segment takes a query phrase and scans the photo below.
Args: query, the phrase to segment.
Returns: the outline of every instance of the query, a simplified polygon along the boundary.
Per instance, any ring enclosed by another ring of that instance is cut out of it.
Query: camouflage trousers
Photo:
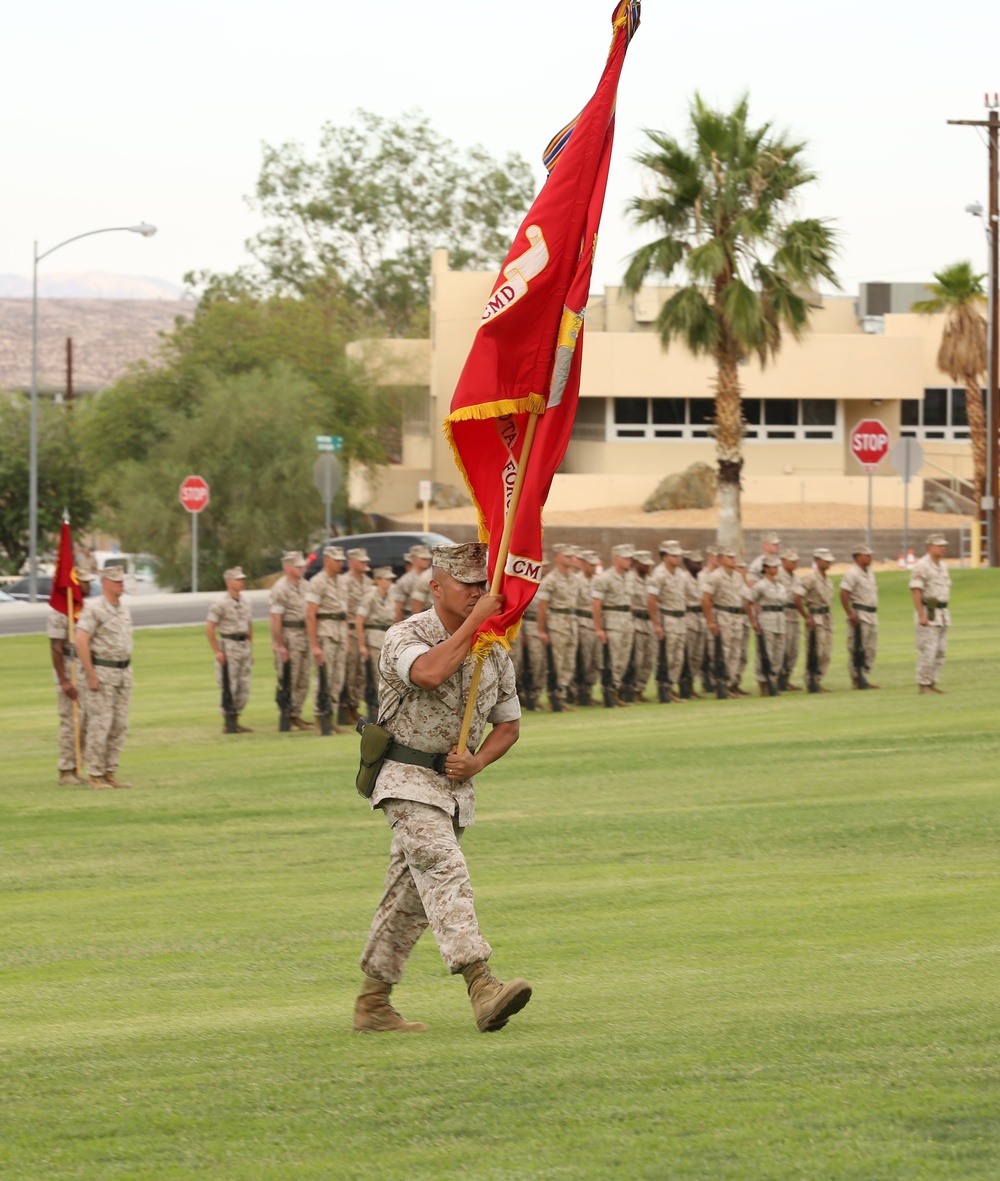
[[[785,632],[764,631],[756,636],[754,672],[758,684],[765,682],[762,657],[762,641],[767,654],[772,677],[775,683],[784,665],[785,649]]]
[[[74,772],[77,768],[75,734],[73,711],[73,702],[57,685],[56,690],[59,721],[59,748],[58,771],[63,772]],[[82,672],[78,666],[77,670],[78,706],[78,714],[80,733],[81,757],[86,748],[86,728],[87,720],[86,705],[88,693]],[[71,680],[70,665],[67,661],[65,667],[66,679]]]
[[[513,661],[518,692],[530,697],[535,703],[546,684],[546,650],[537,637],[536,624],[534,620],[525,620],[511,650],[511,657]]]
[[[916,623],[915,628],[917,652],[916,680],[918,685],[933,685],[937,683],[946,657],[948,627],[936,625],[922,626]]]
[[[861,637],[862,664],[866,677],[870,674],[876,657],[878,633],[877,624],[859,618],[859,625]],[[848,622],[846,639],[848,656],[848,669],[853,683],[857,682],[856,659],[856,628]]]
[[[558,690],[564,695],[575,679],[578,638],[577,617],[570,615],[550,615],[547,620],[550,646]]]
[[[833,633],[832,628],[832,622],[829,614],[811,616],[815,622],[814,632],[818,665],[818,679],[821,680],[828,670],[832,654]]]
[[[454,818],[434,806],[406,800],[388,799],[380,805],[393,832],[385,890],[372,921],[359,966],[366,976],[391,984],[399,983],[407,960],[419,936],[429,925],[448,969],[453,975],[469,964],[490,958],[491,949],[480,933],[473,902],[473,893],[466,862],[459,845],[463,831]]]
[[[353,631],[349,636],[347,645],[344,687],[344,696],[350,708],[357,710],[365,698],[365,663],[361,656]]]
[[[283,643],[287,647],[291,669],[290,675],[292,704],[291,717],[300,717],[309,691],[311,657],[309,647],[308,638],[304,629],[285,630],[283,633]],[[283,674],[284,663],[276,653],[275,663],[280,683]]]
[[[245,709],[249,697],[252,666],[252,647],[249,641],[229,641],[221,639],[220,646],[226,657],[229,679],[230,692],[232,696],[234,713],[239,714]],[[220,712],[223,712],[221,702],[222,666],[216,661],[216,680],[220,687]]]
[[[703,667],[707,641],[709,634],[706,622],[702,613],[689,611],[686,618],[686,626],[685,647],[692,678],[701,676],[704,684]]]
[[[587,626],[582,621],[579,627],[579,654],[580,666],[584,683],[592,696],[593,688],[600,679],[602,654],[601,647],[597,640],[595,631],[592,625]]]
[[[372,695],[371,699],[377,709],[377,696],[379,681],[379,660],[385,637],[385,630],[372,628],[367,628],[365,634],[369,655],[365,672],[366,678],[366,690],[370,689]]]
[[[799,655],[802,625],[800,616],[797,610],[785,609],[785,644],[783,668],[786,675],[791,678]]]
[[[633,669],[633,679],[636,695],[641,695],[647,687],[655,665],[658,647],[657,638],[647,617],[645,621],[637,618],[634,634],[632,659]]]
[[[666,653],[668,672],[668,683],[673,684],[679,684],[682,675],[688,635],[686,618],[679,618],[672,616],[661,615],[661,625],[665,631]]]
[[[727,612],[715,611],[714,618],[719,627],[719,633],[722,642],[723,658],[726,674],[726,684],[736,685],[741,674],[742,646],[745,638],[744,617]],[[714,635],[708,641],[714,645]],[[714,668],[714,648],[712,654]]]
[[[344,684],[346,669],[346,643],[328,636],[318,635],[317,639],[323,653],[326,672],[327,688],[335,716]],[[319,666],[317,666],[317,683],[314,696],[318,700],[319,690]]]
[[[621,689],[623,679],[632,655],[633,645],[633,629],[629,628],[619,630],[606,630],[611,686],[616,692]]]
[[[736,677],[734,683],[738,684],[742,678],[749,661],[750,639],[751,629],[749,625],[749,621],[745,615],[741,618],[742,631]]]
[[[101,683],[97,690],[85,689],[86,702],[85,709],[87,717],[86,758],[89,774],[96,777],[115,772],[118,767],[120,754],[127,733],[131,688],[131,676],[105,677],[102,669],[98,674]]]

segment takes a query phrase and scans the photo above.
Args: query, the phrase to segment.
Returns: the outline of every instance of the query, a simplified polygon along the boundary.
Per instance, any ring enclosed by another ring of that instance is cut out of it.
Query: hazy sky
[[[0,48],[0,142],[3,146],[0,272],[30,274],[32,239],[43,249],[84,230],[146,219],[160,228],[153,240],[125,234],[101,236],[67,247],[42,265],[56,271],[101,270],[150,275],[178,282],[186,269],[232,269],[245,259],[243,242],[259,225],[245,201],[258,173],[261,143],[294,139],[312,145],[323,121],[347,122],[357,106],[388,115],[420,107],[439,131],[464,147],[478,141],[497,154],[515,149],[534,163],[551,134],[581,107],[595,87],[609,42],[612,0],[450,0],[327,1],[175,0],[170,4],[48,2],[6,6]],[[630,49],[619,92],[618,135],[593,286],[620,281],[626,255],[643,239],[629,229],[624,204],[643,182],[631,158],[642,145],[644,126],[681,134],[692,92],[723,105],[747,88],[755,122],[768,120],[810,143],[809,161],[820,176],[803,210],[835,219],[844,235],[839,270],[846,291],[864,280],[919,280],[960,257],[986,268],[982,225],[962,211],[967,202],[988,199],[986,142],[975,129],[946,126],[947,118],[984,118],[983,91],[1000,88],[1000,6],[974,0],[958,6],[885,0],[841,6],[772,0],[694,5],[645,0],[641,27]]]

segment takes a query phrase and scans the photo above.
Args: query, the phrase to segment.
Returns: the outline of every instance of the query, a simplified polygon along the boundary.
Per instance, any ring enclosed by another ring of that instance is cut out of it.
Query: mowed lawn
[[[536,989],[531,1004],[499,1034],[477,1033],[461,979],[447,976],[430,935],[421,940],[395,998],[403,1014],[431,1025],[425,1036],[359,1038],[350,1031],[359,953],[383,881],[389,830],[353,792],[357,738],[278,734],[264,632],[246,736],[222,736],[209,651],[199,628],[136,633],[134,719],[121,768],[132,792],[56,788],[54,698],[44,638],[0,639],[0,709],[5,757],[0,802],[0,1171],[4,1179],[518,1179],[995,1179],[1000,1173],[1000,958],[996,724],[1000,715],[1000,580],[995,572],[955,572],[951,648],[940,697],[917,696],[905,574],[882,575],[880,692],[850,692],[839,616],[830,694],[527,715],[518,747],[479,779],[479,820],[465,838],[481,920],[499,976],[525,975]]]

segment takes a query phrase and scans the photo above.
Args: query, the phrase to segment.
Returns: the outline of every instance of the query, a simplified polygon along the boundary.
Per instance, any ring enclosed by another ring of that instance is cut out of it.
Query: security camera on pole
[[[189,476],[180,484],[179,495],[181,505],[191,514],[192,530],[192,592],[198,592],[198,515],[209,503],[210,496],[208,483],[201,476]]]
[[[889,451],[890,437],[886,426],[879,419],[864,419],[853,428],[850,437],[851,451],[855,458],[868,471],[868,509],[866,542],[870,549],[872,545],[872,478],[874,470]]]

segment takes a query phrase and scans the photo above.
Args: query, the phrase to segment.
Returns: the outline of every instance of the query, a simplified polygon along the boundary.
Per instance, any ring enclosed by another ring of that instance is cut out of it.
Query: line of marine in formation
[[[805,689],[821,693],[832,656],[835,585],[828,571],[835,560],[828,548],[814,549],[809,569],[773,533],[765,536],[761,554],[747,566],[729,549],[685,550],[673,539],[660,543],[659,559],[626,543],[613,547],[607,568],[596,551],[558,544],[511,650],[523,708],[540,710],[544,697],[553,711],[603,704],[610,709],[644,699],[652,681],[659,702],[677,702],[710,694],[724,699],[749,695],[741,686],[750,657],[750,633],[755,634],[754,677],[763,696],[802,689],[794,681],[803,647]],[[279,729],[333,734],[356,723],[362,709],[377,712],[378,662],[387,631],[395,622],[431,608],[431,550],[418,544],[406,556],[407,571],[397,580],[390,566],[371,571],[366,550],[326,546],[321,572],[307,581],[305,557],[298,551],[283,554],[282,574],[269,591],[269,632],[276,668]],[[92,571],[76,569],[86,603],[70,646],[67,616],[52,609],[48,628],[60,723],[59,782],[102,788],[129,787],[116,773],[127,730],[132,684],[132,623],[124,595],[124,568],[113,565],[100,572],[102,595],[88,599]],[[224,733],[247,733],[239,719],[249,699],[253,660],[253,623],[241,567],[225,571],[226,590],[211,605],[205,630],[215,658]],[[944,535],[932,534],[910,577],[917,651],[916,680],[920,694],[938,694],[950,623],[950,584]],[[846,624],[848,667],[854,689],[872,688],[878,636],[878,591],[869,547],[858,544],[837,589]],[[314,721],[302,717],[315,667]],[[82,779],[76,751],[75,712],[88,774]]]

